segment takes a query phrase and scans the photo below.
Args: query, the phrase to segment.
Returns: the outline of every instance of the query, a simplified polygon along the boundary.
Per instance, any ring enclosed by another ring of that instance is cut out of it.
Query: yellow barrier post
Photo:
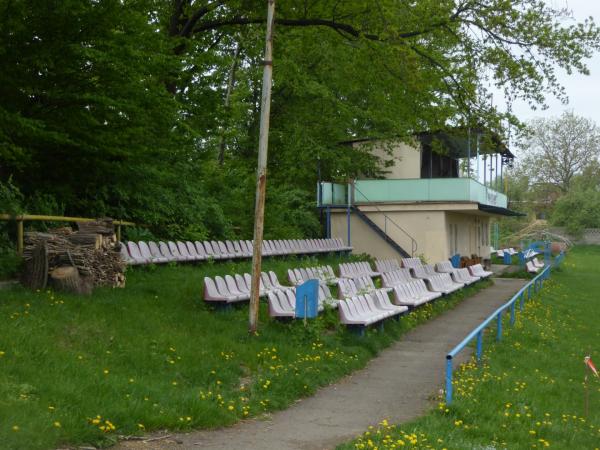
[[[17,251],[19,255],[23,255],[24,243],[24,225],[22,216],[18,216],[17,218],[16,216],[17,228]]]

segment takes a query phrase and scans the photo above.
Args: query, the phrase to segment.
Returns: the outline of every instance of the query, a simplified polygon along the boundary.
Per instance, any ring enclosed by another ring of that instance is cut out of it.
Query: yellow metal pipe
[[[7,221],[11,220],[24,221],[45,221],[68,222],[90,222],[98,220],[97,219],[74,217],[57,216],[35,215],[23,214],[25,215],[18,215],[0,214],[0,220],[3,220]],[[123,225],[134,226],[136,223],[124,221],[116,220],[112,222],[116,225]]]
[[[23,255],[24,241],[24,231],[23,220],[18,220],[17,223],[17,251],[19,255]]]

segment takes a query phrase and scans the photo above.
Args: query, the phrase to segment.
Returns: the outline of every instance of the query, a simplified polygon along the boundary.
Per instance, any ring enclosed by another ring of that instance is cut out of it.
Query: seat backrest
[[[153,241],[149,241],[148,244],[149,249],[152,256],[157,258],[166,257],[161,252],[157,243]]]
[[[190,241],[186,241],[185,244],[190,255],[197,259],[204,259],[204,255],[200,255],[198,252],[194,243]]]
[[[251,252],[248,248],[246,242],[242,240],[238,241],[234,241],[234,247],[236,244],[239,248],[241,253],[245,255],[247,255],[251,253]]]
[[[435,267],[432,265],[428,264],[423,266],[424,270],[425,273],[429,275],[433,275],[437,273],[435,270]]]
[[[172,254],[170,249],[168,245],[164,242],[160,241],[158,244],[161,254],[168,258],[168,259],[172,261],[175,260],[175,255]]]
[[[234,277],[239,291],[245,293],[250,293],[250,287],[247,283],[245,278],[241,275],[239,274],[235,274]]]
[[[383,310],[389,310],[391,305],[388,297],[386,292],[382,290],[377,290],[368,294],[375,305],[378,309]]]
[[[222,297],[222,295],[218,290],[214,280],[209,277],[205,277],[204,280],[204,296],[206,300],[207,296],[211,297],[216,298]]]
[[[233,276],[229,275],[225,275],[224,279],[227,286],[227,289],[233,294],[238,295],[243,293],[238,287]]]
[[[211,241],[209,242],[207,241],[211,249],[211,253],[216,256],[221,256],[223,255],[221,251],[217,242],[218,241]]]
[[[273,285],[276,287],[280,287],[283,286],[278,279],[277,274],[273,271],[269,271],[269,276]]]
[[[128,241],[127,243],[127,247],[130,255],[132,259],[137,260],[142,260],[144,259],[138,246],[137,243],[136,243],[132,241]]]
[[[208,255],[206,253],[206,251],[201,241],[195,241],[193,244],[196,251],[196,253],[200,258],[204,259],[208,258]]]
[[[168,241],[168,248],[172,255],[177,257],[178,256],[180,257],[181,255],[178,248],[176,243],[172,241]]]
[[[424,267],[422,266],[416,266],[412,268],[412,271],[415,278],[426,278],[429,276],[428,275],[425,271]]]
[[[349,307],[348,303],[345,301],[339,301],[338,313],[340,320],[341,323],[346,323],[354,318],[352,312]]]
[[[234,247],[233,243],[231,241],[227,240],[224,243],[227,253],[234,255],[238,253],[239,253]]]
[[[142,257],[146,259],[152,259],[153,257],[152,253],[151,252],[147,243],[143,241],[138,242],[138,247],[140,251]]]
[[[296,285],[298,281],[294,272],[294,270],[290,269],[287,270],[288,280],[294,285]]]
[[[186,244],[180,241],[177,241],[176,245],[179,252],[182,256],[191,256],[188,251],[187,246]]]
[[[233,295],[229,290],[225,281],[223,277],[219,276],[215,276],[215,283],[219,292],[224,295],[227,296],[232,296],[233,298]]]
[[[405,300],[413,298],[410,292],[410,287],[407,283],[403,285],[398,285],[394,287],[394,294],[398,300]]]
[[[356,285],[352,279],[341,279],[337,281],[340,295],[345,298],[351,297],[357,295],[358,290]]]
[[[121,243],[120,250],[121,259],[127,263],[133,262],[133,260],[130,255],[125,244]]]
[[[351,301],[355,306],[358,312],[365,316],[369,316],[373,314],[370,310],[370,309],[365,300],[365,296],[363,295],[357,295],[353,297],[352,296]]]
[[[261,280],[261,284],[268,290],[274,290],[274,286],[273,286],[269,277],[267,273],[263,272],[261,272],[260,276]]]
[[[319,287],[319,300],[332,299],[333,299],[333,297],[329,288],[326,284],[320,284]]]
[[[267,294],[267,298],[269,305],[269,310],[277,315],[283,315],[289,313],[289,309],[285,307],[288,306],[281,300],[285,300],[285,297],[282,297],[280,290],[275,292],[270,292]]]
[[[371,277],[369,276],[361,276],[361,277],[354,279],[355,283],[360,290],[375,291],[376,287]]]
[[[244,273],[243,276],[249,289],[251,289],[252,278],[250,273]],[[262,291],[266,288],[265,287],[261,279],[260,282],[259,290]]]
[[[217,241],[217,244],[219,248],[220,253],[223,255],[228,255],[230,254],[225,243],[221,241]]]

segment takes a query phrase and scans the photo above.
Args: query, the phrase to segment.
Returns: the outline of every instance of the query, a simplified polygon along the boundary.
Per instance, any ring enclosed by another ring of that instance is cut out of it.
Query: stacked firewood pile
[[[70,227],[55,228],[44,233],[40,232],[25,233],[25,246],[24,251],[25,267],[22,277],[23,284],[33,289],[44,289],[49,282],[56,289],[82,294],[90,294],[95,286],[125,287],[125,264],[120,255],[120,245],[117,241],[112,220],[107,218],[92,222],[79,223],[77,232]]]

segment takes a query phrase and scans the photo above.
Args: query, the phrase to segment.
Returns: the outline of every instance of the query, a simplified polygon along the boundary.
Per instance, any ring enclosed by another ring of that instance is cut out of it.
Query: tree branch
[[[190,37],[193,31],[195,26],[200,19],[218,7],[226,3],[226,0],[216,0],[215,2],[209,3],[203,7],[197,10],[186,22],[183,28],[180,33],[180,36],[185,37]]]
[[[365,33],[361,30],[347,23],[339,23],[334,20],[314,18],[294,19],[288,19],[282,18],[274,20],[277,25],[300,27],[319,26],[330,28],[336,31],[345,33],[350,36],[357,38],[362,37],[374,41],[383,41],[378,34]],[[226,26],[234,26],[264,23],[265,19],[261,18],[234,17],[230,19],[209,21],[199,25],[192,32],[197,33],[215,29]],[[421,36],[446,25],[454,19],[447,20],[435,23],[425,29],[401,33],[398,34],[394,37],[402,39]]]

